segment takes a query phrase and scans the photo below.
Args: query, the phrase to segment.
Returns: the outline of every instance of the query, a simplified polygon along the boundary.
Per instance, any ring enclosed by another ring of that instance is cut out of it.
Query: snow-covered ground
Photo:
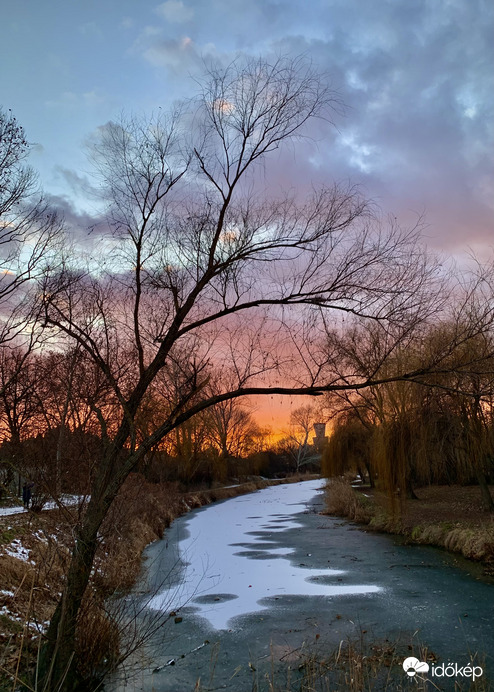
[[[25,512],[27,512],[27,510],[21,505],[19,506],[6,507],[0,508],[0,516],[8,516]]]
[[[316,480],[271,487],[195,511],[187,522],[189,537],[181,541],[179,547],[181,558],[187,564],[183,583],[179,588],[165,589],[150,601],[149,607],[156,610],[169,610],[170,602],[178,600],[198,608],[198,614],[208,619],[215,629],[227,629],[233,617],[267,608],[262,599],[285,595],[316,595],[331,596],[372,593],[382,590],[376,585],[344,585],[336,580],[345,571],[330,569],[312,571],[305,565],[294,564],[290,559],[291,548],[274,547],[273,542],[279,543],[280,532],[300,526],[296,516],[306,511],[307,505],[318,491],[322,489],[323,481]]]
[[[73,506],[85,501],[89,500],[89,496],[71,495],[62,495],[60,499],[61,504],[65,506]],[[9,516],[29,511],[21,505],[0,508],[0,516]],[[44,510],[54,509],[58,507],[57,503],[53,501],[47,501],[43,507]]]
[[[34,564],[33,560],[29,560],[30,551],[22,545],[20,539],[14,539],[7,545],[3,547],[3,549],[7,555],[26,562],[30,562],[30,564]]]

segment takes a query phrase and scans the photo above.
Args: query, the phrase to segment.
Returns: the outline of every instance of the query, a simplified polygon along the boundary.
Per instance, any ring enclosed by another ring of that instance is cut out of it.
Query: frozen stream
[[[297,517],[307,511],[308,504],[323,484],[319,480],[271,487],[261,492],[240,496],[191,514],[186,524],[187,532],[178,544],[180,561],[187,564],[183,573],[183,582],[178,588],[165,586],[149,604],[150,609],[163,610],[177,597],[179,602],[193,606],[197,614],[206,618],[214,629],[227,629],[233,625],[232,618],[264,609],[270,606],[266,599],[288,594],[306,596],[336,596],[352,594],[366,594],[380,591],[381,587],[374,584],[343,584],[341,577],[346,571],[338,569],[312,570],[304,563],[295,563],[289,559],[295,549],[289,546],[276,547],[281,532],[301,526]]]
[[[318,514],[323,507],[322,480],[276,486],[195,510],[173,522],[164,539],[149,546],[146,552],[146,573],[136,595],[145,619],[173,611],[174,615],[150,642],[146,659],[132,660],[139,674],[125,682],[123,674],[109,684],[108,689],[120,692],[185,692],[194,690],[197,679],[201,678],[201,690],[226,689],[236,692],[251,692],[254,674],[258,690],[264,692],[266,675],[288,664],[293,651],[318,649],[326,654],[337,649],[343,640],[421,642],[433,650],[439,661],[456,661],[466,666],[470,652],[479,651],[491,673],[494,650],[494,586],[479,579],[480,572],[464,561],[435,548],[402,545],[389,536],[366,533],[348,522]]]

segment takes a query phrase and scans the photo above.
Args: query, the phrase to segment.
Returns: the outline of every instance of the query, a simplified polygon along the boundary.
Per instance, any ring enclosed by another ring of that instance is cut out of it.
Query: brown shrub
[[[92,594],[84,600],[79,616],[76,641],[76,647],[78,654],[77,660],[79,665],[78,674],[85,680],[98,680],[104,673],[113,669],[117,663],[120,652],[120,635],[118,625],[107,616],[103,609],[103,604]]]
[[[0,561],[0,582],[3,588],[15,590],[25,583],[27,578],[29,577],[28,582],[29,581],[34,572],[34,567],[30,564],[24,561],[5,554],[2,557]]]
[[[332,515],[346,517],[354,521],[366,523],[371,520],[372,514],[368,507],[365,505],[364,498],[356,493],[347,479],[332,479],[327,483],[326,490],[326,513]]]
[[[455,552],[459,552],[468,558],[476,560],[494,561],[494,529],[492,525],[488,525],[484,527],[466,528],[455,528],[447,532],[443,544],[447,549]]]

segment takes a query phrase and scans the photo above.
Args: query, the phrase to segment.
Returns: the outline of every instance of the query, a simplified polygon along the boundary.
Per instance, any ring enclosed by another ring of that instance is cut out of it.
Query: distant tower
[[[321,452],[328,439],[325,433],[326,423],[315,423],[314,426],[315,435],[313,438],[313,444],[316,449]]]

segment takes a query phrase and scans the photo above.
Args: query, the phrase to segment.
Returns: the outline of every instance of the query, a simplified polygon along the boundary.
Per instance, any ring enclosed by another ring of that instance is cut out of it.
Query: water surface
[[[143,615],[174,612],[180,620],[175,624],[174,616],[151,640],[147,660],[136,663],[140,673],[129,682],[114,680],[109,688],[120,691],[191,692],[200,676],[203,689],[227,689],[233,692],[251,692],[254,677],[259,690],[269,689],[265,676],[285,666],[303,649],[325,657],[348,639],[361,642],[395,641],[425,644],[442,661],[454,661],[466,665],[472,652],[480,652],[488,669],[494,654],[494,586],[479,579],[479,572],[463,560],[436,548],[402,545],[391,536],[367,533],[351,523],[318,514],[323,507],[322,481],[276,486],[195,510],[174,522],[163,540],[150,545],[146,552],[147,571],[139,588],[145,604]]]

